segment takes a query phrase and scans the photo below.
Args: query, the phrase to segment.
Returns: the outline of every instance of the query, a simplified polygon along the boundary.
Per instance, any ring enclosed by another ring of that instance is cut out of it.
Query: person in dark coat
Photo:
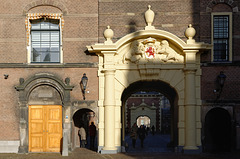
[[[151,127],[152,131],[152,135],[156,134],[155,133],[155,126],[154,125]]]
[[[138,128],[136,123],[134,123],[131,129],[131,133],[130,136],[132,140],[132,145],[134,149],[135,147],[135,146],[137,138],[137,134]]]
[[[142,124],[138,132],[140,140],[141,140],[141,146],[143,149],[143,143],[146,135],[146,131],[144,126]]]
[[[93,150],[94,150],[94,146],[96,133],[96,125],[95,127],[94,122],[91,122],[91,126],[90,124],[89,129],[90,143],[90,149]]]

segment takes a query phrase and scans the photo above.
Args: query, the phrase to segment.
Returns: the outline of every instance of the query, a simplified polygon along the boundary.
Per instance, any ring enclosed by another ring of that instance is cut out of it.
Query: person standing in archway
[[[144,125],[141,125],[138,133],[139,133],[139,137],[141,141],[141,146],[143,149],[143,143],[146,135],[146,131]]]
[[[154,125],[151,127],[152,131],[152,135],[156,134],[155,133],[155,126]]]
[[[137,138],[137,134],[138,128],[136,123],[134,123],[131,129],[131,133],[130,136],[132,140],[132,145],[134,149],[135,147]]]
[[[95,127],[94,122],[91,122],[91,126],[90,124],[89,129],[90,143],[90,149],[93,150],[94,150],[94,146],[96,133],[96,125]]]
[[[81,125],[80,129],[79,130],[80,142],[80,146],[81,148],[85,148],[86,142],[86,132],[83,126]]]

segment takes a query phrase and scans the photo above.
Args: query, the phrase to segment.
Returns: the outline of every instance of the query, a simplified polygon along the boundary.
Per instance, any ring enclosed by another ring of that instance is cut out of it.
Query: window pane
[[[51,41],[59,41],[59,32],[57,31],[52,31],[51,34]]]
[[[41,33],[41,41],[50,41],[50,32],[44,32],[46,31],[42,32]]]
[[[59,42],[53,42],[51,43],[51,47],[50,51],[59,51]]]
[[[217,61],[227,61],[228,59],[228,40],[214,40],[214,60]]]
[[[32,37],[32,41],[40,41],[40,32],[35,31],[31,33]]]
[[[59,57],[59,53],[51,53],[51,62],[59,62],[60,61]]]
[[[35,49],[36,51],[40,51],[40,47],[41,49],[40,44],[39,42],[32,42],[32,50]]]
[[[46,42],[42,42],[41,45],[41,51],[48,52],[50,52],[50,43]]]
[[[50,54],[49,52],[44,52],[42,53],[43,57],[43,61],[41,62],[50,62],[51,61]]]
[[[40,57],[41,53],[35,49],[33,49],[32,54],[32,61],[35,62],[40,62]]]

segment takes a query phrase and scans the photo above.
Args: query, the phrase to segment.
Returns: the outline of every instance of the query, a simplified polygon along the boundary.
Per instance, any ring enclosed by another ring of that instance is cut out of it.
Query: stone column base
[[[117,148],[116,150],[101,150],[101,154],[117,154],[118,150],[117,152]]]
[[[98,148],[97,152],[100,153],[101,153],[101,152],[103,148],[103,146],[98,146]]]
[[[23,154],[28,153],[28,146],[19,146],[19,148],[18,153]]]

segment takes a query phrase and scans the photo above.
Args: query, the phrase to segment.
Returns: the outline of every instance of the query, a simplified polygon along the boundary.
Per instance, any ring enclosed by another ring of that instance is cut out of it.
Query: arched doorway
[[[205,118],[205,123],[204,130],[205,134],[204,143],[204,148],[206,152],[226,152],[231,150],[231,117],[228,111],[222,108],[212,108],[207,114]]]
[[[178,120],[178,105],[177,107],[178,100],[178,96],[175,89],[168,84],[162,81],[157,80],[155,81],[141,81],[135,82],[123,91],[122,98],[122,104],[123,102],[122,111],[122,121],[123,125],[122,134],[122,143],[129,142],[129,134],[125,134],[126,130],[131,131],[131,126],[133,125],[133,121],[137,121],[137,119],[146,116],[151,121],[149,125],[149,130],[154,125],[156,133],[160,136],[150,137],[146,138],[146,142],[150,142],[149,140],[160,141],[157,143],[153,143],[148,145],[148,151],[146,148],[145,152],[151,151],[151,149],[157,149],[162,152],[171,151],[173,150],[173,148],[178,146],[178,130],[177,126]],[[132,104],[134,100],[136,104],[134,104],[127,112],[126,105],[126,100],[130,104]],[[142,100],[142,104],[136,101],[136,94],[140,96]],[[151,97],[156,96],[156,98],[147,98],[147,95]],[[164,134],[165,141],[162,140]],[[125,136],[128,135],[126,140]],[[134,152],[138,152],[135,149]],[[136,111],[135,113],[131,111]],[[143,122],[147,120],[142,120]],[[128,149],[131,151],[131,148]],[[130,99],[132,99],[130,103]],[[164,104],[169,103],[166,105]]]
[[[20,130],[20,140],[19,153],[36,152],[60,152],[62,147],[62,143],[65,131],[70,131],[71,128],[68,117],[70,116],[70,92],[74,87],[69,85],[70,79],[68,78],[65,79],[65,83],[52,74],[45,73],[41,73],[37,74],[26,80],[22,78],[19,79],[19,85],[15,87],[18,92],[19,90],[19,95],[20,123],[19,122]],[[67,136],[65,136],[70,138],[70,134]],[[50,140],[47,143],[46,140]],[[70,147],[70,143],[68,146]]]
[[[83,108],[78,110],[73,114],[72,120],[73,118],[73,132],[72,130],[73,135],[73,139],[72,144],[73,142],[73,148],[80,147],[80,138],[78,131],[80,127],[83,127],[85,129],[87,137],[87,140],[89,140],[88,138],[89,136],[89,125],[93,122],[95,125],[96,123],[96,119],[95,112],[92,110],[87,108]],[[86,147],[89,148],[89,141],[88,141]]]
[[[144,115],[137,117],[136,122],[138,127],[140,127],[142,125],[147,126],[145,127],[150,128],[151,124],[151,119],[147,116],[145,115],[143,116]]]

